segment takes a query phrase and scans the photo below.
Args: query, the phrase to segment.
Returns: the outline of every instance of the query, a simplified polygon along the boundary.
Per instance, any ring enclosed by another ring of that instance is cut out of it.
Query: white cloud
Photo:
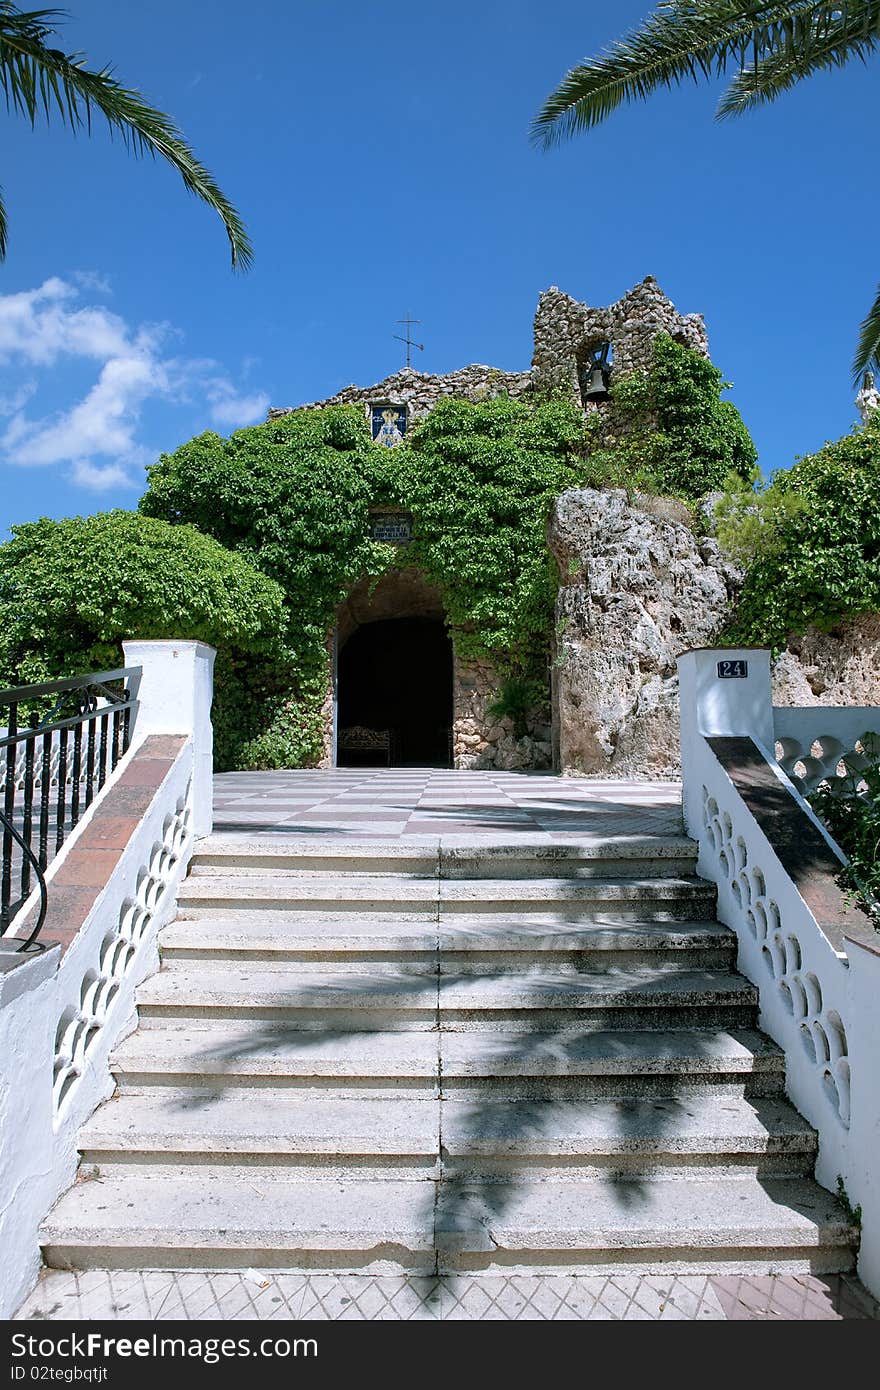
[[[228,381],[216,381],[208,391],[206,396],[211,404],[211,418],[214,423],[230,428],[239,428],[265,419],[269,403],[269,396],[263,392],[255,392],[251,394],[238,394]]]
[[[101,492],[119,488],[127,488],[132,489],[140,485],[140,480],[132,476],[123,466],[116,464],[96,465],[85,459],[74,460],[70,478],[78,485],[95,492]]]
[[[35,393],[37,389],[37,383],[33,380],[24,382],[7,394],[0,394],[0,416],[8,416],[13,415],[20,411],[27,402]]]
[[[81,289],[107,295],[112,294],[112,286],[109,278],[93,270],[77,270],[72,273],[72,278]]]
[[[177,335],[170,325],[132,325],[102,306],[79,305],[80,290],[69,281],[54,276],[36,289],[0,297],[0,361],[12,369],[57,368],[61,362],[98,364],[98,375],[85,394],[65,409],[33,418],[25,409],[38,387],[31,379],[0,397],[0,414],[9,420],[0,438],[0,455],[9,463],[29,467],[69,464],[72,480],[93,491],[131,484],[136,472],[157,455],[138,437],[144,404],[153,400],[173,405],[203,403],[212,423],[225,428],[243,427],[265,417],[270,398],[262,391],[241,389],[211,360],[166,355],[167,340]],[[84,288],[101,289],[95,272],[78,272],[74,277]]]

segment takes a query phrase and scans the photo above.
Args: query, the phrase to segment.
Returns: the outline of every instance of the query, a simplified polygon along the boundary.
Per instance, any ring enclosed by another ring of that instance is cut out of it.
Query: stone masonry
[[[617,302],[606,308],[595,308],[579,302],[553,286],[540,295],[534,322],[534,351],[532,365],[532,382],[536,389],[569,389],[574,400],[581,404],[590,352],[604,342],[610,343],[612,352],[612,375],[625,375],[637,370],[647,371],[650,366],[653,342],[660,333],[667,333],[675,340],[708,357],[708,340],[702,316],[695,313],[682,316],[662,291],[654,277],[648,276]]]
[[[410,368],[405,368],[371,387],[348,386],[329,398],[296,408],[324,408],[334,405],[362,403],[366,406],[385,402],[406,405],[412,421],[424,416],[442,400],[451,397],[463,398],[474,402],[488,399],[503,393],[517,399],[530,387],[531,372],[507,372],[480,364],[474,364],[449,373],[440,375],[420,373]],[[268,415],[269,420],[291,413],[294,408],[270,408]]]
[[[740,579],[712,539],[696,537],[687,510],[668,500],[584,489],[563,494],[550,521],[549,543],[560,569],[551,699],[553,731],[534,721],[523,738],[515,738],[512,722],[486,713],[498,694],[499,679],[489,663],[454,660],[453,761],[457,768],[507,770],[555,766],[563,773],[636,777],[676,777],[679,771],[676,657],[687,648],[714,643],[727,622]],[[607,445],[619,430],[611,404],[584,402],[591,352],[608,343],[611,378],[650,368],[653,341],[662,333],[708,357],[708,336],[700,313],[680,314],[650,275],[615,303],[599,308],[577,301],[554,286],[541,293],[534,319],[534,351],[530,371],[508,372],[477,363],[439,376],[406,368],[369,387],[350,385],[311,408],[348,403],[405,405],[413,424],[444,399],[487,400],[503,392],[515,398],[559,390],[589,411],[600,410]],[[880,619],[871,616],[792,640],[773,668],[776,704],[880,703]],[[423,576],[405,567],[374,586],[355,586],[339,613],[338,645],[362,622],[417,614],[443,619],[440,592],[427,592]],[[332,761],[332,697],[325,706],[325,767]],[[291,407],[270,410],[269,419],[290,413]]]

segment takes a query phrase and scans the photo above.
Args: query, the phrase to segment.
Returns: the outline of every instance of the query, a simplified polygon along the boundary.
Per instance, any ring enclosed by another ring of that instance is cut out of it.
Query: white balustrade
[[[760,823],[709,740],[715,738],[751,739],[776,785],[810,833],[820,832],[823,859],[845,865],[845,857],[803,797],[822,781],[861,769],[866,736],[880,731],[880,710],[817,707],[774,710],[771,705],[769,651],[689,651],[680,658],[683,800],[686,829],[699,843],[698,873],[718,885],[717,917],[735,931],[738,941],[738,967],[759,990],[759,1025],[785,1050],[787,1091],[794,1103],[820,1135],[816,1178],[833,1192],[841,1182],[851,1204],[862,1208],[862,1228],[859,1272],[867,1286],[880,1295],[880,1013],[875,1007],[880,988],[880,935],[859,914],[841,910],[837,921],[819,923],[777,853],[789,853],[781,840],[771,841],[770,821]],[[736,677],[725,676],[732,662],[742,664]]]

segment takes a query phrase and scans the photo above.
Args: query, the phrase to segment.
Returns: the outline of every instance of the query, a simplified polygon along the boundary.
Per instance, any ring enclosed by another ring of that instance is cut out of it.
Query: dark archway
[[[442,620],[416,617],[367,622],[355,630],[340,651],[338,661],[338,765],[451,766],[451,732],[453,717],[453,648]],[[374,738],[360,731],[373,731]]]

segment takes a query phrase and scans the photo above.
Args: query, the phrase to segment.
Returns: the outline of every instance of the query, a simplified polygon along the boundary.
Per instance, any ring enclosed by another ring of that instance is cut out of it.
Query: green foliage
[[[151,468],[141,512],[173,523],[190,522],[258,565],[283,586],[289,615],[288,640],[296,675],[291,683],[270,659],[246,672],[225,663],[218,677],[242,704],[243,718],[220,735],[240,767],[289,766],[314,761],[320,753],[327,668],[327,639],[339,604],[354,580],[382,574],[401,557],[396,548],[370,540],[369,508],[396,505],[414,513],[414,539],[404,556],[441,589],[455,646],[462,656],[491,659],[502,673],[530,681],[533,692],[544,682],[556,581],[544,531],[553,497],[581,480],[585,434],[582,414],[573,405],[556,401],[530,406],[501,397],[475,404],[456,399],[441,403],[402,446],[387,451],[373,445],[361,408],[353,406],[301,411],[222,439],[211,433],[196,438]]]
[[[875,735],[866,735],[864,751],[868,761],[865,767],[849,771],[844,778],[835,778],[833,784],[824,781],[811,797],[811,804],[849,859],[849,864],[843,874],[843,880],[862,908],[880,922],[880,739]]]
[[[379,577],[397,563],[417,566],[442,594],[450,632],[459,657],[492,662],[503,683],[495,715],[511,718],[519,734],[545,701],[557,573],[545,539],[553,500],[568,487],[617,481],[700,493],[715,480],[711,468],[742,464],[744,426],[726,430],[719,372],[697,355],[669,341],[659,344],[649,379],[620,383],[615,404],[626,434],[617,451],[596,451],[603,421],[555,394],[528,401],[445,399],[392,451],[374,446],[360,405],[303,410],[223,438],[209,431],[149,468],[149,483],[138,512],[20,528],[0,565],[0,609],[13,615],[0,642],[1,665],[24,680],[117,661],[121,636],[198,636],[217,645],[215,741],[218,767],[308,766],[320,757],[325,725],[329,637],[340,602],[356,581]],[[413,541],[404,552],[371,539],[370,510],[394,506],[413,513]]]
[[[514,735],[518,738],[522,737],[528,732],[528,715],[541,701],[543,693],[534,681],[525,680],[519,677],[510,677],[502,683],[497,699],[487,706],[486,714],[491,718],[500,720],[507,718],[512,721]]]
[[[414,511],[414,542],[407,557],[442,589],[457,651],[465,657],[489,657],[503,675],[531,678],[544,672],[557,582],[554,565],[546,544],[546,526],[553,499],[566,488],[580,484],[583,472],[580,454],[585,440],[582,413],[569,403],[552,401],[532,406],[502,396],[481,405],[453,399],[440,404],[414,432],[408,452],[396,454],[393,484],[396,500]]]
[[[231,661],[247,668],[264,652],[273,651],[281,680],[290,688],[291,671],[284,640],[286,616],[282,588],[248,562],[188,525],[178,526],[119,510],[83,518],[42,520],[13,528],[13,539],[0,548],[0,685],[35,683],[71,674],[121,665],[121,640],[133,637],[149,639],[175,638],[204,640],[219,649],[216,707],[218,765],[228,767],[237,754],[235,727],[242,709],[224,702],[223,665]]]
[[[735,405],[720,398],[726,386],[721,372],[707,358],[662,333],[654,340],[652,364],[648,373],[635,372],[611,384],[611,397],[621,436],[613,449],[591,459],[592,468],[607,467],[607,480],[693,501],[723,485],[730,474],[747,479],[758,457],[751,437]]]
[[[119,509],[89,517],[54,521],[46,519],[13,527],[13,539],[0,548],[0,667],[4,679],[36,680],[118,662],[120,641],[125,637],[199,639],[217,646],[231,645],[244,652],[258,651],[283,625],[283,597],[279,587],[257,569],[190,526],[178,527]]]
[[[862,1223],[862,1209],[861,1204],[853,1205],[847,1191],[842,1174],[838,1174],[837,1181],[837,1197],[850,1223],[860,1230]]]
[[[783,646],[789,635],[802,632],[810,623],[827,630],[842,618],[880,609],[880,418],[875,414],[870,422],[812,455],[800,459],[791,470],[779,472],[764,491],[728,495],[722,504],[722,541],[741,555],[750,563],[734,620],[725,638],[733,644]]]

